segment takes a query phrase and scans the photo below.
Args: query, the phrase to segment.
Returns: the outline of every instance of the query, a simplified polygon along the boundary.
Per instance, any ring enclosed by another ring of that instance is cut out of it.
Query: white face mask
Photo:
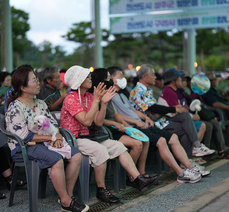
[[[120,89],[124,89],[127,85],[127,81],[126,78],[121,78],[123,79],[117,79],[117,87],[118,85]]]

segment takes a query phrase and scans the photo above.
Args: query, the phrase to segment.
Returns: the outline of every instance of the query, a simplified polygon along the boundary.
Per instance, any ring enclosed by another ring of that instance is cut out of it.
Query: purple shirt
[[[174,89],[169,86],[165,86],[162,92],[161,97],[161,98],[165,99],[168,105],[171,106],[175,106],[180,104],[179,101],[177,94],[177,93]]]

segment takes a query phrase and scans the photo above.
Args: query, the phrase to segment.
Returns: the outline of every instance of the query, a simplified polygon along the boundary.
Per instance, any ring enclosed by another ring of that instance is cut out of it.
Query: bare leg
[[[68,164],[66,168],[65,174],[66,180],[66,184],[67,192],[70,197],[73,196],[73,191],[75,184],[76,181],[79,174],[81,162],[81,154],[79,153],[77,154],[75,154],[68,162]]]
[[[148,153],[149,146],[149,142],[144,142],[143,144],[143,148],[139,158],[138,161],[137,166],[140,173],[140,174],[144,174],[145,172],[145,166]]]
[[[181,145],[179,141],[178,136],[175,134],[174,133],[169,141],[170,146],[171,144],[172,151],[175,156],[186,168],[190,168],[192,167],[192,163],[189,160],[185,151]]]
[[[55,164],[51,167],[51,172],[50,174],[53,185],[61,200],[62,205],[67,206],[69,206],[71,202],[71,198],[68,194],[66,188],[65,175],[64,171],[64,167],[63,160],[61,159]]]
[[[107,164],[106,162],[100,165],[101,166],[94,167],[95,177],[96,182],[97,186],[97,187],[101,187],[106,188],[105,183],[105,177]]]
[[[119,156],[120,165],[121,164],[123,168],[127,171],[130,176],[134,179],[140,174],[135,165],[131,157],[127,151],[123,153]]]
[[[202,141],[206,130],[206,126],[204,122],[202,122],[202,123],[199,130],[197,134],[200,141],[201,142]]]
[[[157,143],[157,145],[156,145],[159,150],[160,155],[163,161],[177,173],[177,175],[180,175],[183,171],[184,170],[180,168],[170,151],[167,144],[165,139],[162,136]]]
[[[12,175],[11,169],[8,169],[6,170],[1,173],[4,178],[6,178]]]
[[[123,136],[118,140],[121,142],[127,147],[130,148],[130,153],[129,153],[131,156],[135,164],[136,164],[139,158],[142,151],[143,146],[141,141],[139,141],[128,136],[125,135]]]

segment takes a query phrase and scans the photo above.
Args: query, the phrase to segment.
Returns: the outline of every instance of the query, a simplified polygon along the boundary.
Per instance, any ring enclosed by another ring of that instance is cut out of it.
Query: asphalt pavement
[[[212,170],[210,176],[204,178],[199,182],[195,184],[178,184],[173,176],[173,182],[162,186],[157,187],[148,193],[144,193],[129,201],[122,200],[122,194],[118,195],[121,197],[121,201],[120,205],[108,207],[104,210],[90,210],[93,211],[105,211],[120,212],[124,211],[131,212],[148,212],[146,211],[154,212],[166,212],[170,211],[179,212],[199,211],[203,212],[216,211],[228,211],[227,202],[229,195],[229,160],[219,160],[207,167],[208,169]],[[5,192],[7,196],[5,200],[0,200],[0,212],[23,212],[28,211],[28,197],[26,188],[15,191],[14,205],[12,207],[8,207],[9,193],[7,190],[1,188],[1,192]],[[57,195],[51,183],[49,181],[45,199],[40,199],[38,209],[39,212],[51,212],[60,211],[60,206],[57,201]],[[95,198],[91,198],[89,205],[93,204],[97,201]],[[129,187],[128,190],[132,191]]]

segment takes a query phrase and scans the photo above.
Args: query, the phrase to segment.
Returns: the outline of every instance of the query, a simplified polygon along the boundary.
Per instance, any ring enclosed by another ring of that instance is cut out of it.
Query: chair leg
[[[81,200],[82,202],[87,203],[89,200],[89,185],[90,171],[90,167],[89,160],[88,156],[83,155],[81,163],[81,167],[79,176],[80,180]]]
[[[120,180],[121,178],[120,183],[120,189],[124,190],[125,188],[126,190],[126,171],[121,165],[120,167]]]
[[[29,211],[32,212],[37,212],[38,206],[38,190],[39,178],[40,170],[36,162],[34,161],[30,161],[29,164],[30,164],[28,172],[28,181],[27,183],[29,195]]]
[[[39,184],[38,191],[38,198],[45,198],[46,196],[46,187],[47,183],[48,169],[42,169],[40,172]]]
[[[114,174],[114,190],[115,192],[119,192],[120,185],[119,184],[119,163],[118,159],[113,159],[112,161],[111,159],[111,164]]]
[[[15,163],[13,166],[13,167],[12,183],[11,184],[10,191],[9,206],[10,208],[13,204],[14,194],[17,182],[18,176],[18,174],[20,167],[15,166]]]

